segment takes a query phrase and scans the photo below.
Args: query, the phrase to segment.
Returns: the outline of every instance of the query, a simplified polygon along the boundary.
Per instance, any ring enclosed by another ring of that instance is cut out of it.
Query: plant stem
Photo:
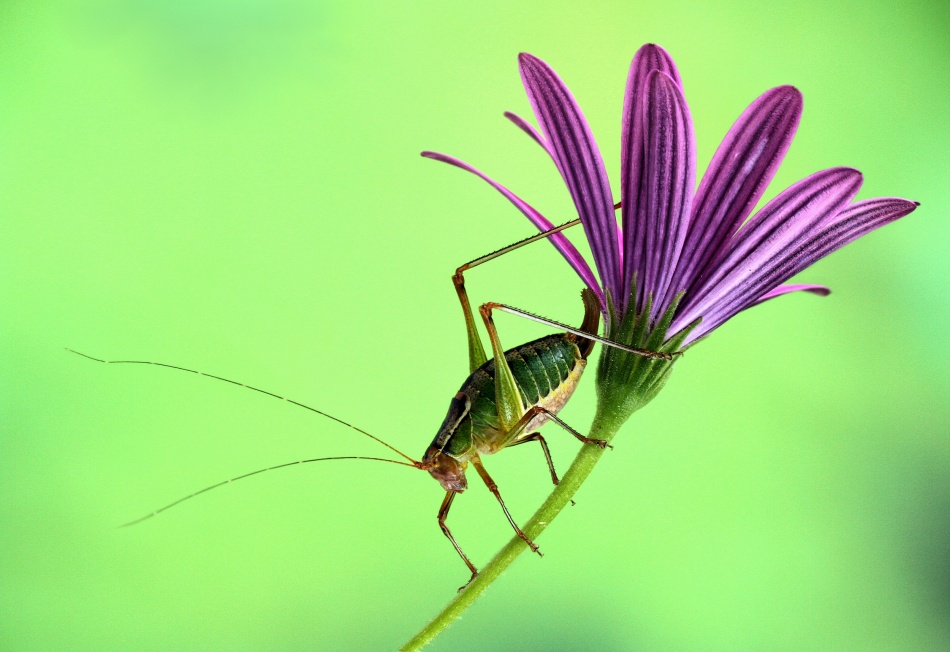
[[[433,620],[400,649],[404,651],[420,650],[466,610],[477,598],[517,557],[529,548],[524,541],[515,535],[479,573]],[[605,451],[596,445],[584,445],[569,469],[550,495],[522,529],[531,540],[536,540],[569,502],[588,476]],[[588,436],[610,441],[622,423],[621,419],[595,418]]]

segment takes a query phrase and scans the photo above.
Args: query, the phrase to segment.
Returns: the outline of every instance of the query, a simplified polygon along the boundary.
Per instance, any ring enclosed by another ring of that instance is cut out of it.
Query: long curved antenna
[[[314,462],[334,460],[367,460],[385,462],[416,468],[422,468],[419,463],[408,464],[404,462],[382,458],[358,456],[344,456],[342,457],[328,457],[316,458],[294,461],[260,469],[216,483],[172,502],[144,516],[121,525],[120,527],[128,527],[149,519],[181,503],[217,488],[261,473],[291,466]]]
[[[218,376],[187,368],[159,362],[127,360],[111,361],[97,358],[74,350],[67,347],[66,350],[87,359],[106,364],[136,364],[151,365],[188,372],[221,381],[257,392],[278,399],[305,409],[330,419],[364,435],[383,445],[416,465],[417,461],[379,438],[362,429],[329,414],[294,400],[275,394],[271,392]]]

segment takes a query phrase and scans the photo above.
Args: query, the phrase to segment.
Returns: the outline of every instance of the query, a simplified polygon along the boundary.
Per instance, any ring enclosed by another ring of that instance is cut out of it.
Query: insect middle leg
[[[581,434],[546,408],[539,406],[531,406],[520,421],[521,427],[517,429],[501,440],[499,448],[515,446],[532,441],[538,441],[541,445],[554,485],[560,484],[546,441],[538,431],[520,438],[520,432],[536,417],[543,414],[549,419],[560,426],[584,444],[592,444],[604,448],[612,446],[604,440],[589,438]]]
[[[540,443],[544,455],[550,472],[552,481],[554,485],[559,485],[559,479],[553,464],[553,461],[548,447],[546,441],[539,432],[534,432],[512,443],[508,446],[516,446],[527,442],[536,441]]]
[[[535,432],[509,445],[510,446],[515,446],[532,441],[538,441],[542,447],[552,480],[554,485],[559,485],[559,479],[553,464],[553,461],[545,439],[539,432]],[[575,501],[572,499],[570,504],[575,505]]]
[[[585,444],[592,444],[604,448],[610,445],[605,440],[586,438],[544,407],[536,405],[525,411],[513,427],[499,438],[495,449],[500,450],[505,447],[531,441],[538,440],[541,444],[550,470],[553,483],[557,485],[559,481],[546,442],[540,434],[535,432],[523,438],[519,438],[529,423],[538,416],[543,415],[561,426]],[[496,498],[501,506],[506,517],[518,536],[528,544],[532,551],[541,555],[537,545],[528,537],[516,523],[510,514],[501,496],[497,485],[488,473],[479,457],[473,457],[471,462],[488,488]],[[467,560],[454,540],[450,538],[463,559]],[[445,531],[442,518],[440,523]]]
[[[527,441],[531,441],[535,435],[540,438],[538,432],[523,438],[519,437],[530,422],[536,418],[543,415],[545,419],[553,421],[584,444],[592,444],[602,448],[613,447],[604,440],[586,437],[573,428],[548,409],[539,405],[534,405],[526,410],[524,414],[514,428],[499,439],[495,451],[500,450],[505,447],[516,445]],[[544,443],[543,447],[547,453],[547,447]]]
[[[559,484],[559,479],[554,468],[553,462],[546,441],[538,431],[523,437],[519,437],[520,433],[529,422],[539,415],[545,415],[549,419],[560,426],[583,443],[595,445],[602,448],[613,447],[605,440],[590,438],[581,434],[546,408],[539,406],[533,406],[526,411],[520,422],[524,425],[515,432],[508,441],[502,440],[499,448],[516,446],[531,441],[539,441],[551,475],[553,484]]]

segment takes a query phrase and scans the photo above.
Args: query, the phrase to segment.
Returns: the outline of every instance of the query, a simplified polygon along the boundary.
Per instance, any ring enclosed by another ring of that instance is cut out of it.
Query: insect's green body
[[[598,298],[589,288],[581,292],[585,310],[583,323],[577,329],[503,304],[485,303],[478,309],[489,335],[493,359],[487,358],[466,293],[462,274],[466,270],[529,243],[549,236],[579,222],[575,220],[499,250],[458,268],[453,278],[465,319],[468,337],[470,374],[452,400],[446,417],[422,459],[417,461],[375,436],[327,413],[267,391],[220,377],[173,365],[143,361],[116,361],[126,363],[156,365],[207,376],[283,400],[330,418],[371,438],[405,458],[407,462],[364,456],[316,458],[282,464],[247,473],[199,490],[128,524],[138,523],[185,501],[226,484],[267,471],[299,464],[334,459],[364,459],[400,464],[428,472],[446,491],[438,516],[439,525],[475,578],[477,570],[461,549],[445,522],[455,496],[468,488],[465,471],[470,463],[499,503],[516,534],[536,553],[539,548],[523,532],[509,513],[496,484],[482,464],[481,456],[493,454],[507,447],[531,441],[540,442],[554,485],[559,482],[546,442],[537,430],[546,422],[553,421],[584,444],[606,447],[608,442],[583,436],[556,416],[574,392],[596,341],[650,358],[672,359],[669,354],[634,348],[597,336],[601,314]],[[564,333],[545,336],[506,351],[502,348],[491,314],[493,308],[563,329]],[[78,354],[103,363],[109,361]]]
[[[481,304],[479,311],[489,336],[493,358],[487,359],[464,285],[463,271],[575,224],[578,220],[534,236],[459,267],[453,278],[466,323],[471,373],[450,403],[447,415],[417,468],[427,471],[447,491],[438,515],[439,525],[475,578],[477,570],[462,550],[446,524],[446,518],[455,496],[468,488],[465,471],[470,462],[498,502],[515,532],[533,551],[539,552],[536,544],[527,537],[509,513],[496,484],[482,464],[481,457],[529,441],[539,442],[547,462],[553,484],[559,483],[546,441],[537,430],[547,421],[553,421],[584,444],[608,447],[607,441],[584,436],[562,421],[557,414],[574,392],[596,341],[649,358],[672,359],[670,354],[629,347],[598,336],[602,306],[592,290],[586,288],[581,294],[585,310],[583,321],[579,328],[573,328],[506,305],[492,302]],[[502,348],[491,314],[493,310],[500,310],[560,328],[564,334],[550,335],[508,350]]]
[[[421,465],[451,494],[463,492],[467,487],[465,469],[471,461],[489,486],[495,486],[480,463],[480,456],[493,454],[507,447],[534,440],[541,442],[555,484],[557,480],[546,444],[537,431],[544,422],[553,419],[574,392],[594,345],[585,335],[595,336],[600,318],[599,307],[592,293],[584,294],[585,318],[577,333],[552,334],[502,352],[490,316],[490,306],[499,304],[485,304],[481,310],[490,333],[496,357],[477,365],[451,401],[447,415],[423,458]],[[591,441],[567,427],[581,441]],[[439,521],[444,524],[447,502]],[[497,365],[497,359],[503,355],[505,364]]]
[[[464,464],[475,454],[491,454],[537,430],[549,417],[543,413],[536,416],[512,442],[504,442],[506,431],[499,419],[495,398],[495,360],[491,359],[473,372],[464,383],[452,401],[447,415],[431,445],[441,452]],[[569,334],[553,334],[505,351],[505,357],[519,391],[522,406],[540,405],[555,415],[573,393],[586,365],[586,358],[578,346],[576,336]]]

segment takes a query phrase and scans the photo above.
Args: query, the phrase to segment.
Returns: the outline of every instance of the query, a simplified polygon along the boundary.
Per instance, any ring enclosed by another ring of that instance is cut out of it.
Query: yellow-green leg
[[[526,245],[542,239],[576,225],[580,223],[579,218],[558,226],[536,234],[483,256],[469,262],[457,268],[452,279],[462,307],[466,325],[469,355],[470,373],[485,363],[487,359],[483,345],[477,330],[475,321],[465,287],[463,275],[465,271]]]

